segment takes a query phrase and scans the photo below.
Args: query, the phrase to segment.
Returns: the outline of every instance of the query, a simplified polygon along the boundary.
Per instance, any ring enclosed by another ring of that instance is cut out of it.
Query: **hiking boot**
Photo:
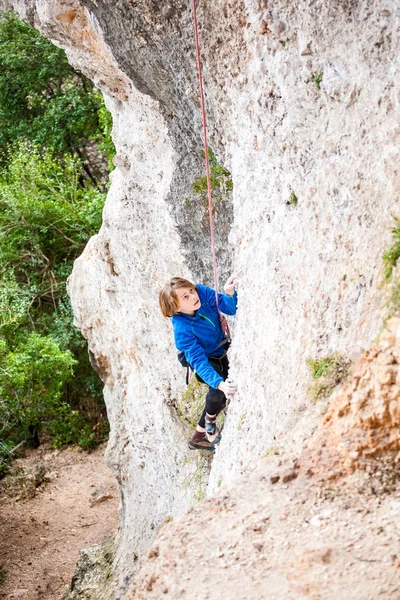
[[[214,435],[216,431],[216,416],[212,418],[206,416],[205,419],[205,429],[206,433],[210,435]]]
[[[221,431],[217,429],[216,429],[215,433],[212,435],[206,433],[206,439],[211,443],[214,445],[218,445],[221,440]]]
[[[192,438],[188,441],[188,445],[189,449],[194,450],[192,449],[204,450],[213,452],[215,450],[214,443],[207,440],[205,432],[199,432],[196,430],[192,436]]]

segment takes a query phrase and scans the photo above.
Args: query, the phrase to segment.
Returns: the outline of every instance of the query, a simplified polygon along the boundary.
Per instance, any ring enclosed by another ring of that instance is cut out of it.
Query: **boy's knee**
[[[209,397],[212,401],[216,401],[219,402],[225,399],[225,397],[224,393],[220,390],[214,388],[210,388],[209,391]]]

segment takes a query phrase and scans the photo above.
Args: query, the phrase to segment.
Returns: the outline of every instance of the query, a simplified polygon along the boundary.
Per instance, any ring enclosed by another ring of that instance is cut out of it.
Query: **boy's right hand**
[[[237,384],[232,381],[228,380],[222,382],[218,385],[218,389],[221,391],[228,397],[234,396],[234,395],[237,391]]]
[[[231,275],[227,281],[224,286],[224,292],[228,295],[232,296],[234,293],[235,287],[238,285],[239,281],[239,276],[238,272],[235,271],[235,272],[231,274]]]

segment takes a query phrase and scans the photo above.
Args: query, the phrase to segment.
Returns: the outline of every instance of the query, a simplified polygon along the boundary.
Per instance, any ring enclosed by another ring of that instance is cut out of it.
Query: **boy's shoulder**
[[[207,286],[200,284],[196,284],[196,288],[199,296],[202,301],[209,301],[211,297],[212,298],[215,293],[212,289]]]
[[[174,328],[175,329],[177,325],[178,325],[181,320],[181,315],[179,313],[172,315],[171,321]]]
[[[171,320],[174,331],[175,330],[183,328],[187,328],[188,321],[187,316],[181,313],[177,313],[172,316]]]
[[[197,292],[200,294],[205,294],[207,289],[207,287],[202,284],[196,283],[195,287],[196,287]]]

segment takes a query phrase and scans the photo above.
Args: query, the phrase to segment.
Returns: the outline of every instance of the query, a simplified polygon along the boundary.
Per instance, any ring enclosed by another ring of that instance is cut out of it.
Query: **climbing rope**
[[[200,97],[202,113],[203,134],[204,142],[204,148],[206,169],[209,217],[212,253],[213,261],[214,283],[214,287],[216,295],[216,302],[218,308],[218,286],[217,269],[215,245],[214,225],[213,220],[212,197],[209,161],[207,135],[206,114],[203,87],[203,83],[200,54],[198,33],[196,7],[196,0],[193,0],[193,8],[194,28],[196,48],[198,73],[199,79]]]
[[[206,114],[203,87],[203,81],[201,63],[197,21],[196,0],[192,0],[195,41],[199,82],[200,97],[202,113],[202,118],[205,160],[206,170],[209,218],[210,226],[211,245],[213,261],[214,288],[215,292],[217,309],[219,313],[222,329],[226,336],[231,340],[231,335],[226,317],[218,310],[218,284],[214,229],[212,200],[212,196],[210,172],[209,161],[207,135],[207,131]]]

